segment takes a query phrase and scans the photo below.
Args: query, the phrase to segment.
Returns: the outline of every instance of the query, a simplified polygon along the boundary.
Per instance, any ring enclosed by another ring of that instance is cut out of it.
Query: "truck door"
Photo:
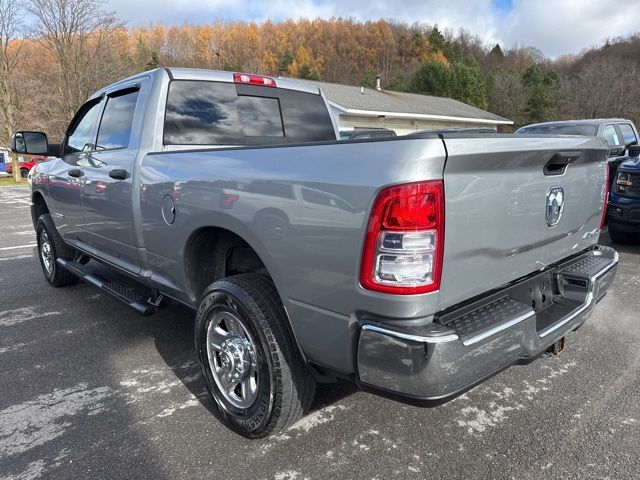
[[[82,228],[83,220],[81,202],[82,165],[95,147],[95,138],[98,118],[101,107],[101,97],[89,101],[81,107],[71,122],[66,134],[61,153],[61,159],[53,160],[48,171],[48,190],[50,202],[49,208],[59,233],[68,241],[84,241]]]
[[[131,272],[139,272],[139,263],[134,240],[132,220],[132,180],[133,166],[139,143],[133,138],[132,131],[141,86],[137,84],[107,93],[104,102],[104,108],[99,124],[95,149],[87,157],[83,163],[82,204],[87,241],[104,258]]]

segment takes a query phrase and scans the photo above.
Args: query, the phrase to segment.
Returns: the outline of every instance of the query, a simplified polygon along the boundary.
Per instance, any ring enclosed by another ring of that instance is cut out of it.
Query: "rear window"
[[[525,127],[517,131],[518,134],[537,134],[560,135],[596,136],[598,128],[594,125],[541,125],[537,126]]]
[[[335,140],[335,134],[327,108],[321,96],[303,92],[267,87],[208,81],[173,81],[170,85],[167,103],[164,130],[164,143],[168,145],[254,145]]]

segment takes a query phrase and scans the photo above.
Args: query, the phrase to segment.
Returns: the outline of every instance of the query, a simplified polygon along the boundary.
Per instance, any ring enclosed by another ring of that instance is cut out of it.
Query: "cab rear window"
[[[164,126],[164,145],[255,145],[335,140],[335,134],[326,105],[320,95],[276,88],[220,82],[176,80],[170,83]]]

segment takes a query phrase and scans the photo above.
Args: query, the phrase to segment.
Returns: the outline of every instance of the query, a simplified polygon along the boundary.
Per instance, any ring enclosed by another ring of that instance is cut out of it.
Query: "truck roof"
[[[168,75],[173,80],[215,81],[233,83],[234,81],[233,73],[248,73],[246,72],[237,72],[190,68],[165,67],[147,71],[122,79],[99,90],[93,94],[88,98],[95,98],[119,86],[124,86],[146,76]],[[275,80],[276,88],[280,88],[305,92],[307,93],[320,94],[320,90],[318,87],[305,83],[281,77],[276,77],[266,76]]]
[[[631,120],[622,118],[600,118],[598,119],[589,119],[567,120],[553,121],[537,123],[533,124],[529,124],[521,128],[530,127],[540,126],[555,125],[569,125],[573,124],[594,125],[600,125],[605,123],[620,122],[624,122],[633,123]]]

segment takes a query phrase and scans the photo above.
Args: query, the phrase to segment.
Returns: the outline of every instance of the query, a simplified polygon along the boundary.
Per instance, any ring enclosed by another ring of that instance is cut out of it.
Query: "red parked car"
[[[20,172],[21,178],[27,178],[29,172],[33,166],[40,162],[45,161],[50,157],[37,155],[32,155],[28,161],[23,161],[19,163]],[[11,174],[13,173],[13,166],[11,161],[5,164],[5,169],[6,173]]]

